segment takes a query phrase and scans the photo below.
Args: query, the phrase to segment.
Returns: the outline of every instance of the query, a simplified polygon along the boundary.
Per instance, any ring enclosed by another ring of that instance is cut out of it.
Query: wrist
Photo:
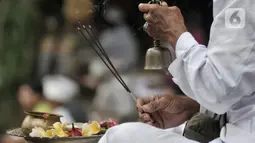
[[[187,110],[189,118],[190,117],[191,117],[197,113],[199,112],[200,108],[200,107],[199,103],[192,99],[186,96],[180,96],[181,100],[182,98],[184,108],[186,109],[184,110]]]
[[[168,39],[169,42],[174,49],[175,49],[178,39],[180,38],[183,33],[188,32],[185,25],[184,25],[182,29],[182,30],[177,31],[173,34],[175,35],[169,34],[170,35]]]

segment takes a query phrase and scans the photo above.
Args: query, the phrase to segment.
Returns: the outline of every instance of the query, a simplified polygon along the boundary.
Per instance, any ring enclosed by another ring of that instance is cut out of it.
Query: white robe
[[[59,107],[58,107],[54,109],[53,109],[52,113],[55,114],[64,116],[62,117],[61,117],[60,121],[63,123],[69,123],[70,124],[75,122],[76,121],[72,118],[74,117],[72,116],[70,111],[66,108],[62,106],[61,106]]]
[[[255,28],[255,0],[214,0],[214,21],[212,25],[210,39],[208,47],[198,44],[190,33],[187,32],[181,35],[177,42],[176,49],[176,60],[170,65],[169,70],[173,76],[173,80],[178,84],[185,94],[200,103],[201,107],[218,114],[222,114],[227,112],[229,122],[226,127],[222,128],[220,137],[211,143],[219,143],[223,142],[230,143],[255,143],[255,87],[252,86],[255,82],[255,36],[254,32]],[[103,137],[100,143],[132,143],[136,142],[157,143],[171,143],[175,142],[182,143],[193,143],[193,141],[189,140],[178,134],[173,132],[168,132],[138,123],[123,125],[112,129]],[[245,12],[245,19],[240,18],[245,22],[244,28],[230,28],[226,27],[225,19],[229,13],[228,8],[242,8]]]

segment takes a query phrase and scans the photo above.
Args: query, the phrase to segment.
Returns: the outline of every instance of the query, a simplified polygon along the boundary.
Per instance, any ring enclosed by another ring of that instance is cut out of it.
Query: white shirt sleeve
[[[211,34],[208,47],[198,44],[191,34],[187,32],[181,35],[177,42],[176,49],[176,60],[170,65],[169,70],[173,76],[174,82],[179,85],[183,92],[201,104],[201,105],[209,110],[218,114],[222,114],[228,111],[228,109],[243,97],[251,95],[255,91],[255,87],[251,86],[255,83],[255,53],[254,49],[255,43],[255,36],[254,32],[255,28],[255,18],[254,14],[255,0],[233,0],[228,2],[223,10],[216,15],[211,28]],[[240,8],[245,11],[245,18],[242,17],[242,11],[239,11],[241,22],[245,22],[244,28],[231,28],[227,27],[229,22],[228,15],[233,15],[230,8]]]

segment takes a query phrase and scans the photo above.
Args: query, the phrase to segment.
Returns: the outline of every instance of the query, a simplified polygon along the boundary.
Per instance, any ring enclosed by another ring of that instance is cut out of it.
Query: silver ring
[[[163,5],[161,4],[165,1],[159,0],[152,0],[147,3],[149,4],[156,4]]]
[[[143,29],[146,33],[147,32],[148,24],[148,22],[147,22],[143,25]]]

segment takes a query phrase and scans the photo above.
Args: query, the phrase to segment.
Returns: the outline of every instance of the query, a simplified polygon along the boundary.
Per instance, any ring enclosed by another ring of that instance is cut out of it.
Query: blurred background
[[[75,24],[78,21],[86,25],[90,25],[97,30],[97,36],[115,66],[120,73],[127,84],[138,97],[147,96],[155,94],[159,94],[173,90],[178,94],[183,94],[173,82],[170,77],[154,72],[143,71],[146,50],[151,47],[153,40],[143,31],[142,27],[144,23],[143,14],[138,11],[138,4],[143,2],[147,4],[148,0],[95,0],[91,1],[87,0],[0,0],[0,128],[1,142],[7,143],[16,142],[24,142],[21,140],[4,136],[6,130],[11,128],[20,127],[21,123],[25,116],[24,111],[29,111],[50,112],[64,115],[63,122],[86,122],[89,120],[104,120],[110,118],[120,123],[138,120],[137,119],[135,103],[125,90],[117,81],[103,64],[94,52],[87,41],[78,33]],[[168,0],[168,5],[176,5],[182,10],[188,29],[201,44],[207,44],[212,20],[212,0]]]

